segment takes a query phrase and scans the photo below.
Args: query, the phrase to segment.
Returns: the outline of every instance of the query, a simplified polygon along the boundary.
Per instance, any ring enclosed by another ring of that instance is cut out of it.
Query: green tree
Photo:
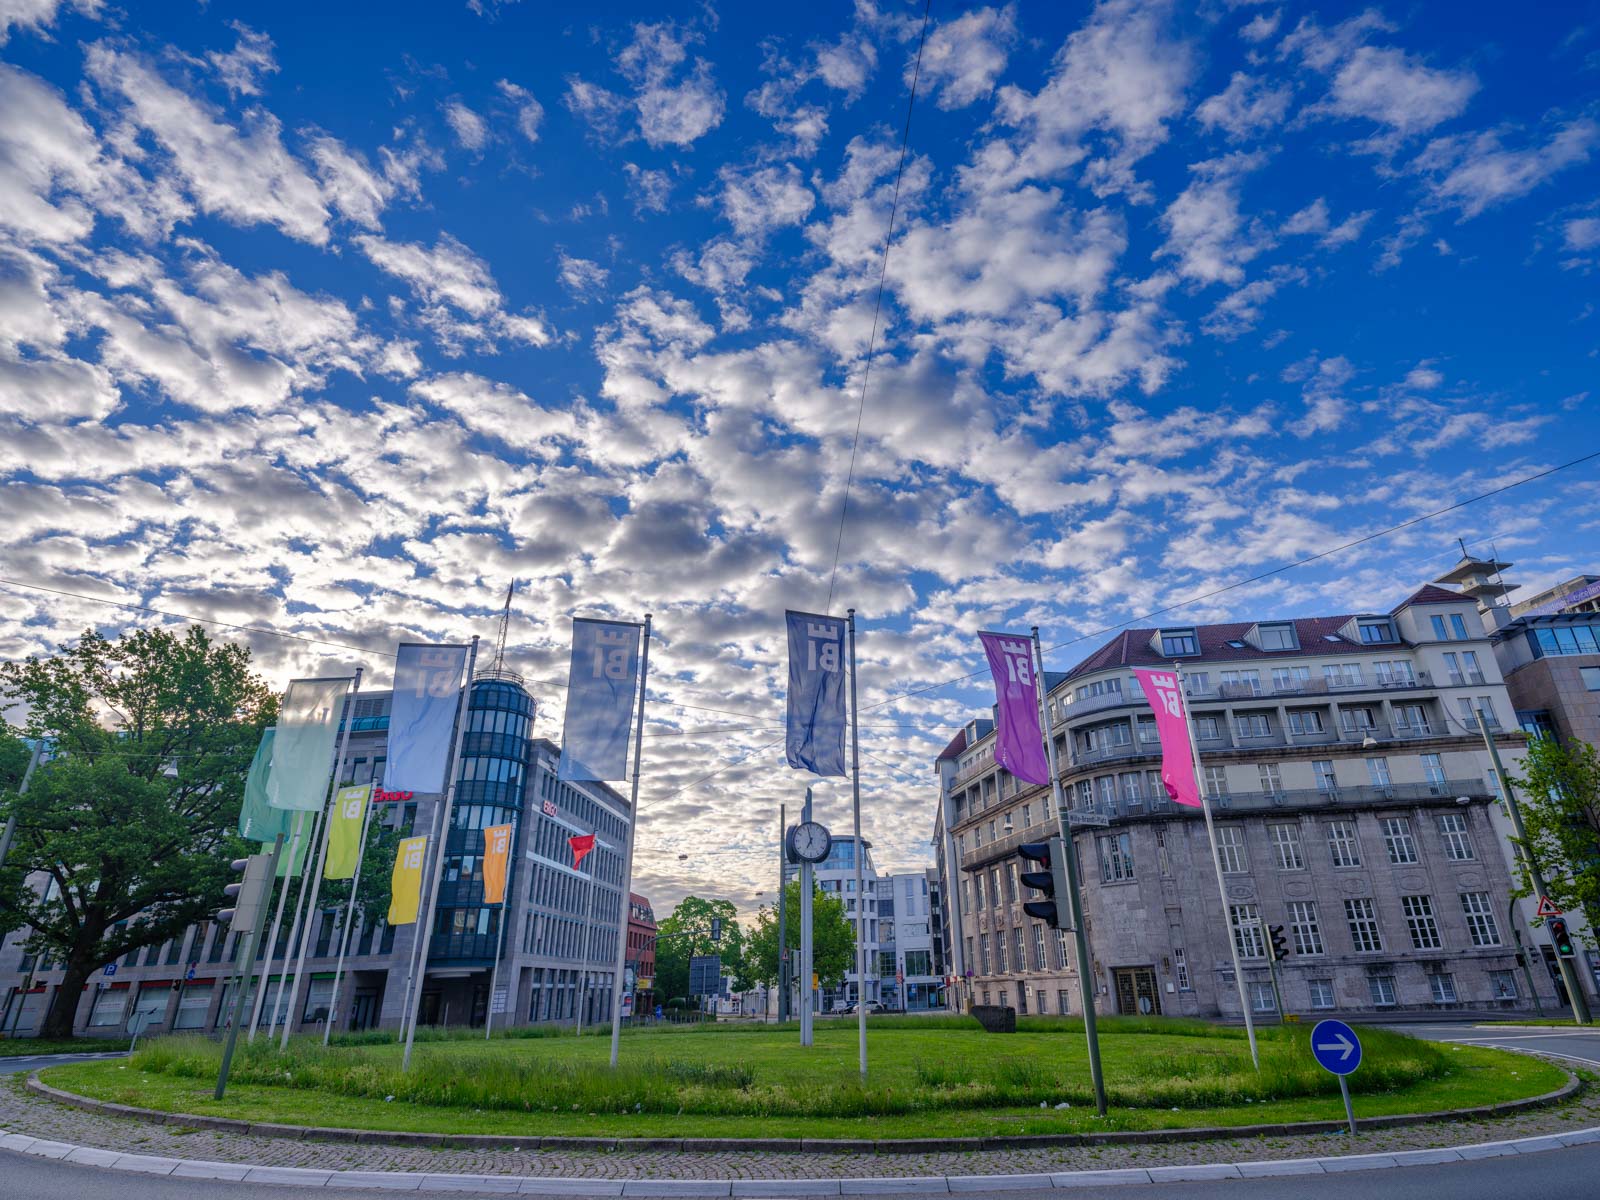
[[[137,631],[112,642],[90,629],[73,647],[53,657],[0,665],[0,700],[27,706],[26,735],[52,739],[56,756],[36,772],[26,797],[11,795],[0,806],[0,820],[14,812],[18,822],[6,894],[18,923],[30,927],[27,950],[65,965],[40,1033],[45,1038],[70,1038],[85,983],[95,970],[133,950],[167,941],[223,904],[222,888],[232,877],[228,861],[248,848],[234,834],[248,766],[263,729],[275,716],[276,702],[265,682],[251,671],[246,647],[215,644],[196,626],[181,637],[164,630]],[[39,872],[48,878],[43,889],[20,886],[20,879]]]
[[[743,990],[749,985],[744,973],[744,934],[737,921],[737,909],[731,900],[709,900],[690,895],[685,897],[658,925],[655,988],[657,994],[671,999],[688,996],[690,957],[715,954],[721,957],[723,974],[730,976],[735,990]],[[711,936],[712,918],[721,918],[721,940],[714,941]]]
[[[1544,875],[1550,898],[1565,911],[1582,911],[1591,928],[1600,928],[1600,755],[1593,744],[1577,741],[1562,744],[1551,737],[1530,738],[1520,777],[1511,781],[1519,790],[1528,846]]]
[[[837,896],[817,890],[813,895],[813,968],[823,986],[837,986],[854,966],[855,934],[853,925],[846,919],[843,901]],[[748,941],[746,957],[749,973],[754,980],[775,986],[778,980],[778,916],[774,907],[763,907],[757,914],[755,928]],[[793,971],[799,970],[801,884],[793,880],[785,887],[785,902],[787,907],[786,940]]]

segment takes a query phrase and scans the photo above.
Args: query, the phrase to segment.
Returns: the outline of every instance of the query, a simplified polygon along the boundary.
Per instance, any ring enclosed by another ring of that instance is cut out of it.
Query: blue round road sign
[[[1313,1028],[1311,1038],[1311,1049],[1319,1065],[1328,1071],[1337,1075],[1348,1075],[1359,1067],[1362,1057],[1361,1045],[1353,1029],[1347,1024],[1338,1020],[1326,1019],[1321,1021]]]

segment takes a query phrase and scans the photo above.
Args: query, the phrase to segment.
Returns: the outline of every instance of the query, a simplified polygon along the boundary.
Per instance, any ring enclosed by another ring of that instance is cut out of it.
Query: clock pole
[[[813,1009],[814,999],[813,976],[813,909],[814,865],[809,857],[802,857],[800,873],[801,936],[800,959],[800,1041],[803,1046],[813,1046]],[[801,823],[808,824],[812,822],[812,789],[807,787]]]
[[[786,805],[780,803],[779,851],[780,871],[778,894],[778,962],[777,969],[779,993],[777,1009],[777,1019],[781,1022],[788,1018],[788,1000],[789,958],[786,935],[787,925],[786,894],[786,865],[787,845]]]

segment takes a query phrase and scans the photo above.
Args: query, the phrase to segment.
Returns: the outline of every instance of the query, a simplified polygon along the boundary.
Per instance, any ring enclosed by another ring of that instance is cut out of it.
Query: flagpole
[[[279,1051],[286,1050],[291,1030],[300,1021],[294,1015],[300,1002],[307,952],[312,940],[312,923],[317,922],[317,904],[324,870],[339,787],[340,771],[347,751],[364,669],[358,666],[341,715],[343,728],[330,769],[329,790],[325,799],[320,845],[315,864],[305,922],[302,928],[293,981],[289,990],[289,1010],[285,1017]]]
[[[1181,664],[1174,663],[1174,669],[1184,714],[1185,725],[1198,793],[1200,799],[1209,841],[1225,928],[1252,1059],[1256,1069],[1261,1069],[1252,1012],[1243,975],[1237,940],[1230,917],[1223,870],[1218,849],[1212,812],[1200,760],[1190,705]]]
[[[465,676],[457,711],[455,736],[447,772],[447,788],[441,815],[439,839],[435,854],[432,885],[414,973],[415,985],[411,998],[410,1020],[407,1026],[402,1071],[409,1069],[426,970],[426,963],[442,880],[446,847],[457,788],[456,776],[461,747],[468,723],[468,712],[479,640],[476,634],[471,640]]]
[[[364,851],[370,824],[372,809],[372,787],[369,783],[365,805],[355,866],[350,885],[351,889],[340,934],[340,939],[332,992],[329,1003],[329,1013],[325,1026],[323,1045],[328,1046],[331,1036],[331,1030],[339,1011],[338,1003],[342,982],[342,972],[354,925],[354,911],[364,859]]]
[[[516,845],[516,836],[520,823],[514,820],[508,837],[507,868],[507,878],[501,902],[501,910],[496,953],[491,972],[491,985],[486,1014],[486,1025],[485,1040],[491,1037],[493,1013],[499,968],[505,942],[506,928],[510,914],[510,893],[509,864]],[[506,1009],[510,1009],[509,996]]]
[[[1107,1105],[1098,1039],[1094,980],[1082,908],[1076,848],[1061,782],[1059,761],[1049,715],[1043,656],[1038,627],[1032,626],[1032,637],[1036,697],[1038,701],[1041,733],[1044,741],[1051,778],[1052,794],[1061,833],[1062,851],[1068,884],[1068,910],[1074,934],[1085,1033],[1098,1114],[1105,1117]]]
[[[282,1006],[283,993],[288,977],[288,962],[293,953],[299,935],[306,892],[304,876],[304,862],[298,864],[301,876],[294,913],[291,921],[278,983],[274,996],[267,1036],[272,1037]],[[318,812],[313,815],[307,846],[317,838],[323,814]],[[300,850],[296,848],[296,857],[289,861],[285,878],[285,895],[289,884],[293,881]],[[263,972],[261,990],[265,991],[269,975]]]
[[[863,861],[865,852],[862,840],[859,769],[859,736],[857,702],[857,682],[855,609],[847,609],[850,667],[850,708],[852,743],[852,794],[855,847],[855,885],[857,909],[857,1000],[859,1072],[864,1079],[868,1074],[868,1061],[866,1026],[866,957],[865,942],[867,906],[863,888]]]
[[[593,904],[596,868],[598,860],[598,853],[592,864],[586,896],[585,911],[585,933],[582,971],[580,977],[575,1018],[577,1037],[582,1035],[584,1024],[584,1013],[583,1008],[586,997],[591,958],[594,920]]]
[[[417,951],[420,944],[420,935],[414,931],[407,954],[407,973],[405,982],[400,1030],[398,1035],[403,1041],[404,1033],[410,1022],[412,989],[416,976]],[[413,836],[424,836],[424,853],[439,840],[440,829],[439,824],[443,811],[443,805],[435,805],[429,832],[423,835],[416,835],[413,825]],[[419,916],[423,881],[419,877]]]
[[[626,965],[626,937],[631,895],[631,872],[639,819],[638,806],[642,742],[652,616],[648,612],[644,618],[640,667],[639,702],[635,733],[633,770],[628,828],[624,838],[624,867],[619,908],[618,940],[612,991],[610,1065],[615,1068],[618,1062],[621,1021],[621,1003]]]
[[[278,903],[266,945],[267,951],[261,974],[261,984],[257,988],[252,1007],[252,1015],[246,1043],[253,1043],[262,1011],[266,992],[266,981],[270,975],[272,960],[275,954],[278,935],[290,885],[293,877],[291,873],[286,875],[279,890]],[[293,819],[293,829],[288,860],[292,865],[297,859],[303,812],[295,812]]]

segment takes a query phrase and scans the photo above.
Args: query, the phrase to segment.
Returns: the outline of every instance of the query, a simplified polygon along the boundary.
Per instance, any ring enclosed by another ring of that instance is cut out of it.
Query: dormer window
[[[1258,637],[1261,649],[1265,651],[1290,650],[1298,649],[1298,642],[1294,626],[1288,622],[1278,624],[1263,624],[1258,626]]]
[[[1195,631],[1191,629],[1183,629],[1161,630],[1160,635],[1162,654],[1167,657],[1194,656],[1199,654],[1198,640]]]
[[[1386,618],[1359,619],[1358,624],[1361,641],[1365,644],[1375,644],[1392,643],[1398,641],[1393,623]]]

